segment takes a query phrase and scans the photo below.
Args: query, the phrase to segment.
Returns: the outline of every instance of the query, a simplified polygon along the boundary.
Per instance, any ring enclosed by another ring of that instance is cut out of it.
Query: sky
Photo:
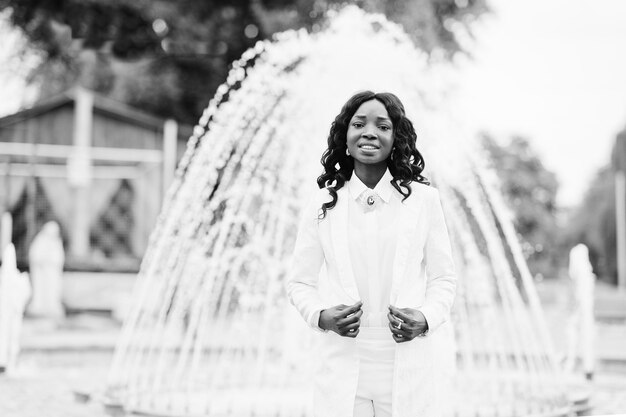
[[[616,134],[626,127],[626,0],[488,0],[495,13],[478,21],[474,29],[477,38],[472,47],[474,58],[465,64],[459,82],[459,98],[464,115],[463,120],[473,128],[486,130],[501,139],[507,139],[516,134],[527,137],[542,159],[546,167],[556,173],[561,186],[556,201],[563,207],[570,207],[580,202],[599,168],[608,164]]]
[[[493,12],[476,23],[473,28],[476,39],[471,46],[473,59],[462,64],[458,82],[458,106],[461,118],[470,128],[488,132],[503,141],[514,135],[522,135],[528,138],[548,168],[557,174],[561,187],[556,201],[565,208],[579,203],[598,169],[608,163],[616,134],[626,126],[626,0],[488,0]],[[7,65],[9,48],[0,48],[0,59],[3,63],[0,89],[7,100],[0,100],[0,115],[15,110],[27,99],[19,65]],[[8,33],[6,27],[1,27],[2,45],[19,45],[20,41],[15,33]]]

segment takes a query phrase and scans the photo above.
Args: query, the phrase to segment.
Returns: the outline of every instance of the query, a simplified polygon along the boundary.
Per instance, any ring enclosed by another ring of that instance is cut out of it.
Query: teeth
[[[376,147],[369,145],[363,145],[362,148],[365,149],[377,149]]]

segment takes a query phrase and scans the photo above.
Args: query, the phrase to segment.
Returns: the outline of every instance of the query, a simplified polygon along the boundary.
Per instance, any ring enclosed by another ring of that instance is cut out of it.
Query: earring
[[[346,155],[349,156],[350,156],[350,153],[348,148],[346,148]]]
[[[396,149],[397,148],[393,147],[390,154],[390,159],[392,160],[394,159],[393,155]]]

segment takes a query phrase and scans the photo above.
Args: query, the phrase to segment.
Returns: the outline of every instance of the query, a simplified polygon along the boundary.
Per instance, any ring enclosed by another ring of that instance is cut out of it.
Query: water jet
[[[135,302],[123,326],[107,384],[108,397],[129,412],[166,416],[308,416],[309,412],[308,382],[312,364],[307,359],[315,338],[288,304],[282,284],[294,241],[299,210],[313,190],[330,123],[346,98],[359,90],[392,91],[401,98],[418,131],[418,146],[426,158],[426,175],[439,188],[453,241],[460,286],[451,324],[438,332],[440,378],[447,394],[454,393],[444,414],[464,416],[565,415],[573,409],[567,396],[568,378],[557,365],[541,307],[508,212],[497,190],[497,179],[487,167],[470,134],[448,109],[447,89],[454,70],[443,64],[431,64],[400,28],[380,15],[370,15],[351,5],[331,14],[327,26],[318,32],[293,31],[277,35],[274,41],[260,42],[239,59],[199,120],[166,199],[141,267],[134,294]],[[376,51],[375,59],[363,58],[365,51]]]

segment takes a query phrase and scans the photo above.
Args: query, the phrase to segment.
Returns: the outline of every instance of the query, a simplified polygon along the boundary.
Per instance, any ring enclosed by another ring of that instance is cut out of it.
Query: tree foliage
[[[318,27],[326,9],[341,2],[336,0],[179,0],[0,0],[0,9],[10,8],[10,21],[23,31],[33,47],[42,52],[44,58],[30,80],[38,84],[44,97],[64,90],[74,85],[81,85],[111,97],[162,115],[194,124],[219,84],[225,79],[230,64],[257,41],[270,37],[273,33],[292,28],[306,27],[312,29]],[[355,2],[367,10],[384,13],[404,26],[419,47],[428,52],[439,50],[450,56],[462,49],[453,29],[455,25],[469,28],[472,19],[486,11],[485,0],[362,0]]]
[[[565,238],[570,247],[578,243],[584,243],[589,249],[590,258],[595,274],[601,278],[613,283],[617,282],[616,235],[615,208],[615,189],[614,174],[609,165],[599,170],[587,191],[582,203],[571,215],[565,231]]]
[[[578,243],[583,243],[588,246],[592,265],[597,276],[613,284],[617,284],[617,238],[616,215],[615,170],[626,170],[626,129],[618,135],[613,151],[611,163],[599,170],[589,187],[580,206],[572,212],[565,231],[565,239],[571,247]]]
[[[501,191],[514,215],[514,226],[521,240],[525,256],[532,274],[548,277],[558,276],[563,258],[563,252],[559,240],[559,228],[557,220],[556,196],[558,189],[558,183],[555,174],[545,168],[538,155],[532,148],[526,138],[515,137],[507,144],[501,145],[489,136],[483,136],[483,145],[501,182]]]

